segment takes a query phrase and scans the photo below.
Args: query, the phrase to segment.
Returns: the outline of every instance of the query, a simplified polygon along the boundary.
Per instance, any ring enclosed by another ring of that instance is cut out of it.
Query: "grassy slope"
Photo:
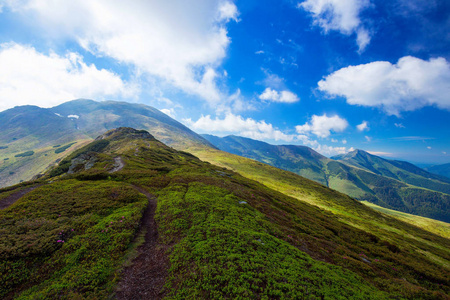
[[[405,222],[421,228],[446,238],[450,240],[450,224],[445,222],[438,221],[433,219],[423,217],[409,214],[381,207],[367,201],[363,201],[364,204],[376,210]]]
[[[116,182],[64,180],[40,187],[29,194],[14,205],[0,212],[0,255],[2,259],[0,263],[0,298],[8,299],[18,292],[23,291],[18,299],[56,298],[64,294],[68,298],[76,298],[79,293],[86,297],[93,296],[105,298],[110,294],[117,279],[117,269],[133,236],[148,200],[125,184]]]
[[[437,165],[426,168],[426,170],[432,173],[442,176],[444,176],[450,179],[450,163],[446,163],[448,164]]]
[[[395,161],[389,161],[360,150],[356,150],[345,155],[337,156],[343,160],[338,161],[324,157],[310,148],[304,146],[284,145],[272,145],[251,139],[235,136],[229,136],[222,138],[209,135],[202,135],[221,150],[269,164],[275,167],[292,172],[325,185],[357,199],[369,201],[380,206],[445,221],[450,222],[450,196],[442,193],[450,191],[450,184],[438,176],[429,173],[407,162]]]
[[[282,194],[233,172],[200,161],[186,153],[176,151],[161,144],[155,140],[113,140],[97,155],[98,161],[92,169],[74,175],[61,177],[52,183],[40,187],[1,213],[2,231],[16,233],[1,242],[9,257],[2,264],[3,293],[19,292],[22,298],[49,297],[71,298],[78,297],[103,298],[112,290],[116,277],[145,201],[142,196],[129,187],[129,183],[144,187],[158,196],[157,218],[161,242],[171,246],[169,257],[171,263],[165,288],[168,298],[178,299],[195,298],[253,298],[268,299],[300,298],[367,299],[398,298],[444,298],[449,291],[450,271],[444,264],[450,260],[449,241],[411,227],[411,234],[416,234],[419,240],[407,240],[408,244],[395,242],[400,241],[395,232],[384,236],[347,225],[330,213]],[[371,215],[374,219],[382,215],[349,198],[296,175],[303,180],[298,188],[310,198],[337,204],[363,218]],[[104,173],[113,166],[113,157],[121,155],[126,164],[125,168],[114,174]],[[428,244],[422,241],[424,233],[428,236]],[[18,247],[7,245],[11,239]],[[101,232],[111,227],[112,233]],[[56,242],[62,238],[66,240],[64,244]],[[287,186],[293,179],[285,178]],[[123,215],[127,221],[118,223]],[[71,233],[66,237],[61,230]],[[37,274],[29,279],[27,274]],[[435,262],[431,257],[441,259]]]
[[[50,167],[55,164],[55,162],[75,150],[85,145],[91,141],[90,139],[81,139],[74,141],[76,143],[63,152],[59,153],[55,153],[56,148],[52,146],[48,146],[41,148],[33,148],[35,153],[31,156],[25,157],[14,157],[14,154],[19,152],[14,148],[9,148],[4,150],[0,150],[0,175],[0,187],[6,186],[24,181],[31,180],[33,176],[43,172]],[[71,143],[66,143],[61,145],[63,146]]]
[[[189,149],[194,154],[203,160],[208,161],[214,164],[231,169],[249,178],[260,182],[269,187],[300,200],[317,206],[335,214],[344,222],[372,233],[382,238],[403,246],[405,248],[418,242],[442,249],[442,240],[439,239],[435,242],[430,242],[426,231],[417,230],[417,222],[409,224],[397,221],[395,214],[388,217],[381,215],[370,209],[363,208],[363,205],[338,192],[330,190],[321,185],[299,176],[293,173],[281,170],[262,163],[221,151],[204,148]],[[430,224],[437,224],[438,229],[441,222],[430,220]],[[436,261],[444,262],[444,265],[450,265],[441,258],[436,258]],[[432,226],[428,226],[427,229],[433,232]],[[410,234],[415,231],[420,232],[420,234]],[[445,240],[444,244],[448,244],[449,240]],[[439,234],[439,229],[434,233]],[[408,219],[403,219],[403,221],[408,221]],[[446,253],[450,253],[447,248]]]

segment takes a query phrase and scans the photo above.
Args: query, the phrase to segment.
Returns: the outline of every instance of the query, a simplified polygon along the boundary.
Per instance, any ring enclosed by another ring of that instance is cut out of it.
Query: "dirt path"
[[[0,210],[8,207],[13,204],[18,200],[27,194],[40,186],[42,184],[26,188],[11,194],[4,199],[2,200],[0,200]]]
[[[116,299],[162,299],[164,295],[161,291],[166,279],[169,261],[165,253],[168,247],[158,244],[158,236],[157,225],[154,218],[156,207],[156,198],[145,190],[139,187],[135,187],[138,191],[146,196],[149,202],[147,209],[144,213],[143,218],[139,232],[146,231],[144,244],[137,248],[138,256],[132,262],[131,266],[125,268],[124,270],[116,292]]]
[[[115,157],[114,160],[114,168],[110,171],[109,172],[109,173],[113,173],[121,170],[124,166],[125,165],[121,157]]]

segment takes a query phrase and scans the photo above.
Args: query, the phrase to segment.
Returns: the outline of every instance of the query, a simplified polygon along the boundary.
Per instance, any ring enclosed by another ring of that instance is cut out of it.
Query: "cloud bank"
[[[51,52],[47,55],[38,52],[32,47],[11,43],[0,45],[0,111],[18,105],[32,104],[46,107],[50,107],[75,98],[91,98],[102,99],[106,97],[134,97],[139,91],[138,87],[125,82],[117,75],[110,71],[103,69],[98,69],[93,65],[87,65],[79,54],[71,52],[61,56]]]
[[[212,119],[210,115],[200,117],[197,121],[194,122],[190,119],[185,119],[184,121],[190,128],[207,132],[225,133],[226,134],[236,133],[242,136],[259,140],[265,140],[269,139],[278,141],[280,140],[290,142],[294,139],[294,135],[288,135],[275,128],[270,124],[263,121],[257,121],[250,118],[245,119],[241,116],[230,113],[227,113],[223,119],[216,118]]]
[[[243,118],[242,116],[229,113],[221,119],[217,117],[213,119],[210,115],[200,117],[196,122],[191,119],[184,119],[183,122],[189,127],[194,130],[206,133],[224,135],[236,134],[241,136],[259,140],[272,140],[292,143],[293,142],[301,142],[302,144],[310,147],[321,154],[330,156],[338,154],[342,154],[353,150],[353,148],[339,147],[335,147],[322,144],[306,135],[302,134],[288,134],[283,132],[271,124],[264,121],[257,121],[251,118]],[[338,131],[339,124],[333,128]],[[336,116],[328,119],[336,120]],[[338,119],[343,120],[338,117]]]
[[[63,1],[22,0],[7,2],[13,11],[19,12],[27,19],[40,25],[47,33],[63,39],[73,40],[96,56],[105,56],[110,57],[122,63],[134,66],[138,74],[144,74],[162,79],[179,89],[190,94],[199,96],[213,104],[221,101],[221,94],[216,82],[220,77],[217,68],[225,56],[230,40],[227,34],[226,23],[232,20],[237,21],[238,11],[233,2],[218,0],[185,1],[181,0],[167,1],[154,1],[138,0],[134,1],[108,0],[99,0],[95,1],[85,0]]]
[[[346,98],[348,104],[380,108],[390,115],[398,115],[403,111],[412,111],[427,106],[436,106],[442,109],[450,109],[450,65],[446,59],[441,57],[424,60],[409,56],[401,58],[396,65],[386,61],[380,61],[343,68],[329,75],[318,83],[319,90],[325,92],[332,97],[340,96]]]

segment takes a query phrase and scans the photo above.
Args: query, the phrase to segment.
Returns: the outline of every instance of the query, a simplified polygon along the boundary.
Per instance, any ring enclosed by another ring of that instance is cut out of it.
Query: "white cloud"
[[[367,121],[363,121],[362,123],[356,126],[358,130],[358,131],[363,132],[361,131],[367,130],[367,132],[370,128],[368,127],[368,123]]]
[[[294,139],[294,135],[286,134],[275,128],[270,124],[263,121],[256,121],[250,118],[245,119],[241,116],[230,113],[227,113],[223,119],[216,118],[212,119],[210,115],[200,117],[196,122],[189,119],[182,120],[192,129],[206,132],[227,134],[234,133],[246,137],[259,140],[265,140],[269,139],[274,140],[278,140],[290,142]]]
[[[347,140],[345,139],[343,139],[342,142],[342,144],[345,144],[343,145],[347,144]]]
[[[398,128],[405,128],[405,126],[401,123],[394,123],[394,125]]]
[[[312,133],[319,137],[324,138],[328,137],[331,133],[331,131],[337,132],[341,132],[345,130],[348,126],[348,122],[344,119],[336,115],[331,117],[329,117],[325,114],[321,116],[313,115],[310,122],[303,125],[296,126],[296,130],[299,134],[306,133]]]
[[[230,40],[227,34],[226,23],[231,20],[237,20],[238,12],[233,2],[220,0],[186,1],[182,0],[166,1],[154,1],[138,0],[134,1],[104,0],[91,1],[87,0],[61,1],[23,0],[15,2],[14,8],[30,20],[32,24],[40,24],[46,34],[77,41],[81,46],[98,56],[110,57],[122,63],[129,64],[136,67],[137,73],[155,76],[188,93],[199,96],[211,103],[220,102],[222,95],[217,84],[222,72],[216,71],[225,56]]]
[[[174,109],[172,108],[168,109],[160,109],[160,111],[172,118],[176,118],[175,117],[176,114]]]
[[[260,84],[262,84],[273,89],[285,89],[285,79],[277,75],[272,73],[268,70],[266,69],[262,69],[262,70],[265,74],[266,77],[265,78],[262,82],[257,82]]]
[[[238,18],[239,13],[235,4],[227,1],[225,1],[219,5],[219,21],[228,21],[233,20],[237,22],[239,21]]]
[[[266,53],[262,50],[258,50],[260,51],[256,51],[255,54],[262,54]]]
[[[18,105],[24,105],[29,104],[50,107],[66,101],[78,98],[89,98],[102,99],[106,97],[110,98],[133,97],[138,93],[138,88],[125,82],[117,75],[107,70],[97,68],[93,65],[86,64],[80,55],[69,51],[63,57],[51,52],[47,54],[39,53],[32,47],[11,43],[0,45],[0,111]]]
[[[442,154],[446,155],[447,153],[448,152],[442,151]]]
[[[318,83],[319,89],[327,93],[332,97],[341,96],[346,98],[348,104],[382,108],[389,115],[399,115],[401,111],[412,111],[427,106],[434,105],[442,109],[450,109],[450,66],[445,58],[434,58],[427,61],[409,56],[401,58],[395,65],[385,61],[379,61],[366,64],[343,68],[329,75]]]
[[[331,30],[334,30],[346,35],[356,34],[356,41],[359,47],[359,51],[363,51],[370,42],[370,33],[361,24],[361,20],[359,16],[360,12],[370,6],[370,0],[307,0],[297,4],[297,7],[305,10],[311,13],[314,20],[314,24],[324,29],[325,33]]]
[[[427,149],[431,150],[433,148],[431,146],[427,146]]]
[[[365,136],[365,140],[366,138],[367,142],[371,142],[372,140],[372,138],[368,136]]]
[[[333,138],[332,137],[331,142],[336,143],[338,143],[338,140]]]
[[[66,117],[74,119],[79,119],[79,115],[69,115]]]
[[[284,90],[279,92],[268,87],[267,87],[261,95],[258,97],[262,100],[277,102],[286,103],[292,103],[297,102],[300,100],[297,95],[287,90]]]
[[[355,150],[352,146],[351,148],[341,147],[334,147],[326,145],[317,145],[319,146],[312,148],[316,151],[326,156],[331,156],[339,154],[344,154]]]
[[[380,156],[393,156],[393,153],[378,151],[365,151],[368,152],[370,154]]]

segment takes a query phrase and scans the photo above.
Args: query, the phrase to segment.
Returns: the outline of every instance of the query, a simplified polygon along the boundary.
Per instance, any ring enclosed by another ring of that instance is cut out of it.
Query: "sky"
[[[167,1],[145,0],[122,1],[118,0],[0,0],[0,111],[20,105],[36,105],[47,108],[78,98],[125,101],[154,106],[197,132],[222,136],[233,134],[277,144],[306,145],[327,156],[345,153],[354,149],[362,149],[384,157],[418,163],[437,164],[450,162],[450,2],[446,0],[271,0],[173,0]]]

